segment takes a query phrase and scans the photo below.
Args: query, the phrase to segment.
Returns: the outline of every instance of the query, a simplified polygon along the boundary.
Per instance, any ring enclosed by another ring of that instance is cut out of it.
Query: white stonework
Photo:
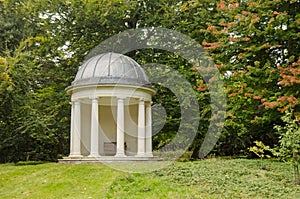
[[[67,93],[71,95],[71,117],[70,140],[70,155],[58,161],[65,163],[97,162],[102,161],[148,161],[153,159],[152,148],[152,118],[151,111],[152,97],[155,93],[155,89],[151,87],[143,70],[135,61],[128,57],[117,53],[105,53],[94,57],[84,63],[79,69],[75,79],[70,87],[66,89]]]

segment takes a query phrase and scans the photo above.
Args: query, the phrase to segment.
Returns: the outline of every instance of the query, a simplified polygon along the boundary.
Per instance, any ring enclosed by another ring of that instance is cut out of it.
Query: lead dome
[[[76,87],[88,85],[116,84],[130,85],[139,86],[150,87],[150,84],[144,71],[140,65],[130,57],[118,53],[110,52],[106,53],[100,54],[89,59],[82,64],[78,70],[77,74],[75,78],[70,87]]]

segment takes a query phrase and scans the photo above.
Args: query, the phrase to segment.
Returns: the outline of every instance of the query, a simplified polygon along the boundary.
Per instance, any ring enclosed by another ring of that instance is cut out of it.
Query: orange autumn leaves
[[[300,84],[300,56],[297,61],[292,63],[287,67],[283,67],[279,66],[277,67],[280,73],[282,80],[278,82],[278,84],[283,86],[287,86],[289,87],[294,85],[295,84]]]
[[[253,89],[247,87],[249,86],[245,83],[241,83],[239,87],[228,87],[227,89],[229,93],[228,96],[229,99],[238,95],[246,98],[250,98],[257,101],[266,108],[269,109],[277,108],[278,111],[283,112],[290,108],[294,108],[299,103],[299,99],[293,94],[295,93],[286,92],[287,88],[297,89],[300,85],[300,57],[298,57],[298,60],[292,62],[288,65],[284,67],[280,66],[269,71],[271,73],[278,72],[280,77],[277,82],[278,88],[281,92],[272,97],[269,96],[267,89],[261,91],[257,90],[255,93]],[[238,76],[242,75],[241,73],[233,72],[231,75],[238,78]],[[294,56],[291,60],[295,60]]]

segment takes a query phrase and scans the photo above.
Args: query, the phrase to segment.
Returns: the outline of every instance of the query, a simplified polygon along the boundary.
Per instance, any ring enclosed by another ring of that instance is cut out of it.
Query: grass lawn
[[[290,165],[270,160],[264,160],[265,170],[260,169],[258,160],[234,159],[224,159],[214,158],[205,160],[192,162],[175,162],[166,168],[161,169],[150,173],[127,173],[112,169],[104,164],[91,164],[69,165],[54,163],[47,163],[34,165],[26,164],[4,164],[0,165],[0,198],[129,198],[203,198],[296,198],[300,198],[300,186],[293,186],[292,181],[292,169]]]

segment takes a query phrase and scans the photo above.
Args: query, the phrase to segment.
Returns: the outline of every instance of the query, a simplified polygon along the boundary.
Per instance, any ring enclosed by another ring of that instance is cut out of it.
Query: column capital
[[[152,101],[145,101],[145,104],[150,106],[154,103]]]
[[[122,104],[126,103],[125,102],[125,98],[121,98],[117,97],[117,103]]]
[[[118,99],[116,100],[124,100],[128,97],[119,96],[115,97]]]
[[[140,99],[139,102],[139,104],[144,105],[145,103],[146,102],[142,99]]]
[[[79,105],[81,102],[79,100],[75,100],[73,101],[74,105]]]
[[[96,99],[98,100],[98,97],[96,96],[91,97],[87,98],[92,100]]]
[[[139,101],[144,101],[145,102],[146,101],[145,98],[139,98]]]
[[[147,102],[147,103],[152,105],[153,103],[153,102],[150,98]]]
[[[98,98],[91,98],[92,103],[93,103],[97,102],[98,104],[99,100]]]

